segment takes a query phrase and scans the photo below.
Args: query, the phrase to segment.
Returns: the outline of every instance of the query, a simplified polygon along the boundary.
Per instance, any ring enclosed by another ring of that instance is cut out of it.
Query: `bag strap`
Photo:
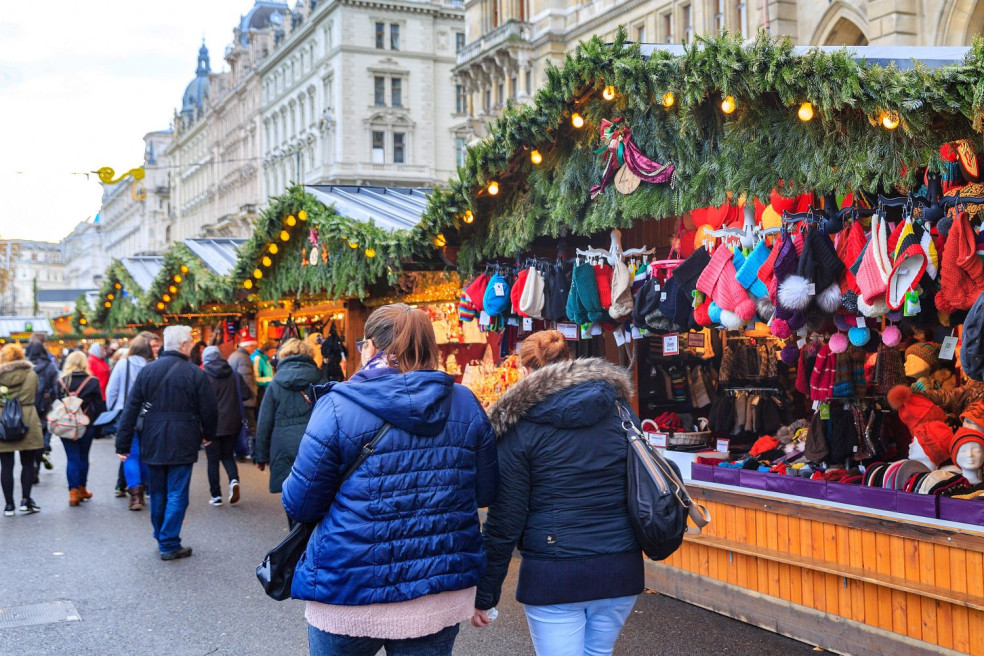
[[[125,409],[127,395],[129,386],[130,366],[129,358],[127,358],[125,362],[125,378],[123,394],[123,405]]]
[[[85,388],[89,381],[93,379],[93,376],[89,375],[82,382],[74,391],[69,389],[69,387],[62,381],[62,385],[70,397],[77,397],[81,392]]]
[[[390,423],[385,422],[371,441],[365,445],[361,451],[359,456],[346,471],[339,482],[339,487],[364,463],[373,452],[383,437],[392,427]]]
[[[157,402],[159,396],[165,388],[167,382],[176,369],[181,366],[182,362],[180,360],[174,364],[167,370],[154,394],[154,398],[151,402],[151,407]]]

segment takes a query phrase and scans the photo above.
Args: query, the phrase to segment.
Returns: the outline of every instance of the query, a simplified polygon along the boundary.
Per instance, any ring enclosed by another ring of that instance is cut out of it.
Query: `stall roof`
[[[916,62],[931,68],[962,64],[971,48],[960,46],[956,47],[930,46],[921,47],[901,46],[855,46],[851,47],[835,46],[797,46],[792,49],[795,55],[800,56],[814,49],[825,52],[848,51],[854,59],[873,65],[884,67],[894,64],[898,69],[903,70],[914,68]],[[685,55],[684,45],[664,44],[640,44],[642,55],[649,57],[656,51],[664,51],[675,56]]]
[[[246,239],[222,238],[213,239],[207,238],[187,239],[183,242],[210,270],[221,276],[228,275],[235,267],[238,256],[238,251]]]
[[[81,296],[99,291],[95,289],[47,289],[47,290],[37,290],[37,299],[39,303],[45,302],[54,303],[73,303]]]
[[[18,316],[0,316],[0,337],[9,337],[13,334],[31,332],[43,333],[47,335],[53,334],[52,328],[48,319],[44,317]],[[27,328],[30,323],[31,329]]]
[[[375,225],[390,231],[413,228],[419,223],[428,205],[428,196],[434,191],[429,188],[411,188],[356,186],[309,186],[304,189],[327,206],[333,206],[336,212],[355,221],[364,222],[372,221]]]
[[[153,282],[163,265],[164,260],[163,256],[131,256],[122,258],[121,263],[142,291],[148,291]]]

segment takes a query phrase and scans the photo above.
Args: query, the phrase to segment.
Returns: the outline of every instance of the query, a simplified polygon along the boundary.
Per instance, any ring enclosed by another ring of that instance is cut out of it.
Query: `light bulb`
[[[110,308],[112,305],[112,303],[108,301],[107,300],[104,304],[105,309],[106,308]]]
[[[466,210],[463,216],[463,221],[467,224],[473,223],[474,219],[474,213],[470,210]]]
[[[172,300],[171,299],[170,295],[166,294],[165,294],[163,295],[162,296],[162,300],[165,302],[169,302]]]
[[[121,289],[122,286],[121,283],[117,282],[114,286],[117,290]]]
[[[722,100],[721,107],[722,112],[726,114],[730,114],[734,112],[736,107],[735,101],[733,97],[729,95]]]
[[[253,284],[252,280],[248,279],[243,282],[243,287],[248,290],[252,288]]]
[[[174,293],[178,292],[177,291],[177,287],[173,285],[169,286],[169,292]]]
[[[306,211],[302,209],[297,214],[297,218],[301,221],[306,221],[307,219],[307,213]]]
[[[261,269],[258,268],[254,270],[253,274],[254,278],[258,279],[258,280],[262,278],[263,274]]]
[[[573,128],[579,129],[583,127],[585,123],[583,116],[576,112],[571,115],[571,121]]]
[[[261,262],[263,266],[267,267],[271,266],[272,262],[271,258],[268,256],[263,256]]]
[[[285,230],[281,230],[280,237],[281,241],[286,242],[288,241],[290,237],[289,233]]]
[[[798,117],[801,121],[806,122],[810,121],[814,116],[814,112],[812,104],[809,102],[803,102],[800,107],[798,111]]]
[[[891,112],[886,112],[882,114],[881,121],[883,127],[889,130],[894,130],[899,126],[900,122],[899,115],[895,111]]]
[[[292,226],[296,225],[296,218],[292,215],[291,215],[287,217],[286,222],[287,225],[292,227]]]
[[[177,274],[173,276],[173,281],[179,285],[182,281],[182,276]]]
[[[446,244],[446,238],[442,233],[438,233],[434,238],[434,242],[435,246],[439,248],[443,248]]]
[[[606,86],[602,93],[602,97],[607,101],[611,101],[615,99],[616,94],[614,86]]]
[[[270,244],[268,248],[270,254],[277,254],[279,250],[278,246],[275,244]]]
[[[532,150],[530,154],[530,158],[533,165],[539,165],[542,161],[542,154],[537,150]]]
[[[114,294],[111,293],[107,295],[107,299],[111,301],[114,299]]]
[[[180,268],[181,273],[185,274],[188,273],[189,268],[185,265],[181,265]]]
[[[662,103],[664,107],[668,108],[672,107],[675,103],[675,97],[672,91],[667,91],[662,98]]]
[[[497,181],[492,181],[488,183],[487,188],[489,195],[494,196],[499,193],[499,185]]]

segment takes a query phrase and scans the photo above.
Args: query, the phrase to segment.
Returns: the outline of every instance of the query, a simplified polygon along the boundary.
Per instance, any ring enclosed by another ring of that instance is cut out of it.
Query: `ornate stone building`
[[[452,74],[456,49],[464,43],[463,11],[459,0],[324,0],[299,3],[277,37],[277,47],[259,67],[262,77],[264,198],[277,195],[290,183],[429,186],[446,182],[455,172],[454,138],[466,126],[464,114],[456,111]]]
[[[912,46],[941,45],[969,45],[984,26],[984,0],[649,0],[466,0],[466,42],[458,53],[455,73],[459,103],[466,106],[471,138],[486,136],[486,126],[510,100],[527,101],[543,80],[548,62],[560,63],[565,53],[580,41],[596,35],[611,40],[621,24],[627,27],[630,39],[642,43],[690,43],[697,34],[715,34],[725,29],[752,38],[763,26],[776,34],[789,35],[798,45],[889,45]]]
[[[42,316],[51,317],[60,314],[63,308],[62,304],[38,301],[36,297],[38,291],[58,289],[64,286],[65,272],[64,262],[60,245],[56,243],[16,239],[0,240],[0,257],[4,269],[12,271],[12,279],[0,301],[0,313],[19,316]]]
[[[65,268],[63,287],[74,289],[96,289],[101,284],[104,274],[111,261],[103,245],[102,224],[98,214],[95,218],[80,222],[71,233],[61,240],[61,250]]]

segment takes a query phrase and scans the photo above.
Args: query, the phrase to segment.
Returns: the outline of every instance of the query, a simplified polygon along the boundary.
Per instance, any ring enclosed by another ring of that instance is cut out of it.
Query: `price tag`
[[[716,440],[716,451],[723,453],[729,453],[730,449],[730,440],[721,438]]]
[[[602,327],[599,324],[595,323],[590,326],[590,336],[597,336],[603,333]]]
[[[657,448],[662,448],[664,449],[668,447],[668,434],[660,432],[651,433],[651,439],[650,441],[651,445]]]
[[[511,316],[509,317],[508,317],[506,322],[508,326],[519,326],[519,322],[518,317]]]
[[[578,337],[578,325],[571,323],[558,323],[557,328],[564,336],[568,341],[577,341]]]
[[[663,339],[663,356],[678,355],[679,351],[678,335],[665,335]]]
[[[806,344],[806,339],[804,338],[800,338],[797,342],[797,344],[798,348],[802,349]]]
[[[637,340],[643,337],[641,330],[637,327],[633,326],[631,332],[632,339]]]
[[[814,401],[812,407],[812,408],[814,411],[818,410],[820,406],[820,402],[818,401]]]
[[[866,318],[864,317],[857,317],[856,320],[856,324],[858,328],[866,328]]]
[[[522,327],[525,332],[532,332],[533,328],[533,319],[530,317],[523,317]]]
[[[905,296],[904,309],[904,316],[916,316],[921,310],[921,306],[918,295],[913,291],[908,291]]]
[[[807,327],[805,326],[797,330],[797,334],[801,337],[806,337],[808,333]]]
[[[487,327],[491,324],[491,319],[489,315],[483,310],[480,314],[479,325],[483,327]]]
[[[506,287],[504,283],[498,282],[493,285],[493,290],[494,294],[498,297],[502,297],[506,295]]]
[[[633,339],[633,331],[628,328],[626,328],[624,332],[624,335],[626,342],[631,342]]]
[[[815,283],[810,282],[808,285],[807,291],[808,295],[813,296],[817,295],[816,294],[816,288]]]
[[[952,335],[947,337],[943,340],[939,356],[939,359],[944,360],[954,360],[955,352],[958,342],[958,338]]]
[[[819,409],[821,419],[827,420],[830,419],[830,406],[826,403],[821,403]]]
[[[580,338],[583,340],[588,340],[591,336],[591,326],[587,324],[580,327]]]
[[[688,346],[692,348],[704,348],[705,344],[705,340],[706,336],[703,332],[696,333],[691,331],[688,335]]]
[[[613,335],[617,346],[622,347],[625,343],[625,335],[624,331],[620,328],[619,328],[614,331]]]
[[[660,300],[661,302],[665,302],[667,299],[667,294],[666,292],[662,292],[660,295]]]

